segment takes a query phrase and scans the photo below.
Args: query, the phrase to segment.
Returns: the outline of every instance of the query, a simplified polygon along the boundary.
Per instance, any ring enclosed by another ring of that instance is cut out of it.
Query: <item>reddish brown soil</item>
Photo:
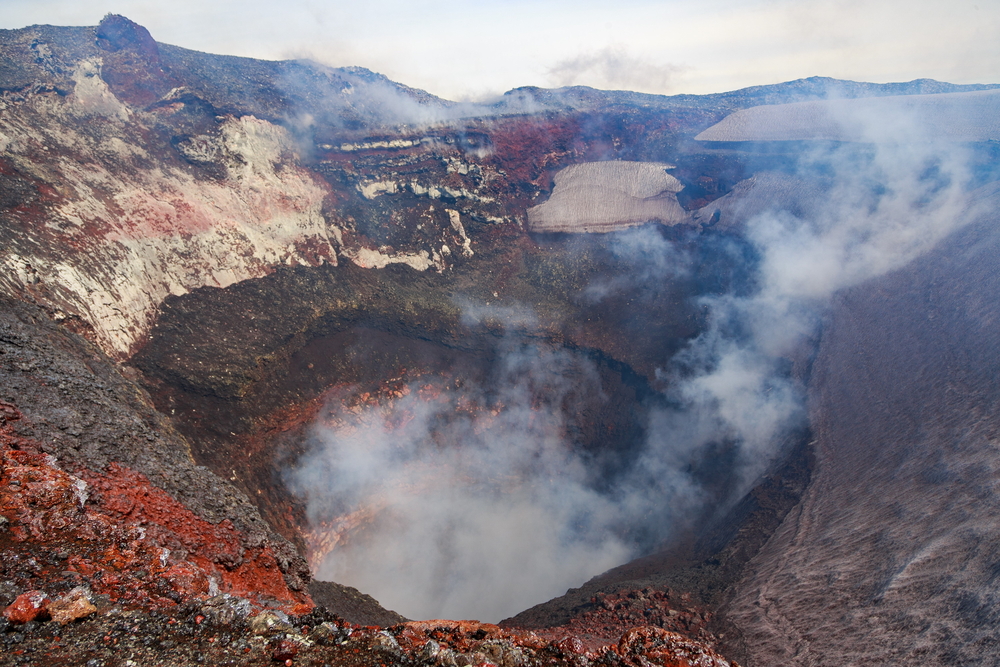
[[[598,596],[592,599],[593,608],[573,618],[565,625],[548,628],[534,628],[535,634],[551,641],[559,641],[571,638],[581,642],[584,649],[593,652],[615,644],[632,628],[650,626],[676,633],[714,646],[718,639],[706,629],[714,615],[705,607],[693,604],[689,593],[678,594],[671,589],[657,590],[647,588],[642,590],[626,590],[611,594]]]
[[[216,525],[202,519],[141,474],[114,462],[102,473],[84,469],[63,471],[54,457],[43,453],[39,444],[15,434],[10,424],[24,417],[13,405],[0,404],[0,509],[5,528],[0,535],[0,575],[24,590],[37,589],[58,592],[84,584],[110,604],[143,609],[169,608],[186,601],[226,593],[245,598],[261,607],[279,608],[291,613],[305,613],[314,606],[307,594],[289,590],[270,546],[247,547],[246,539],[227,519]]]

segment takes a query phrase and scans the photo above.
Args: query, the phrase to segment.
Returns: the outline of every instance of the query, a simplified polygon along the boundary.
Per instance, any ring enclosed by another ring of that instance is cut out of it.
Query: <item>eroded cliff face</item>
[[[3,413],[0,436],[3,455],[0,498],[4,519],[2,544],[4,581],[22,591],[43,589],[53,596],[84,584],[108,603],[141,610],[168,607],[206,595],[235,594],[253,600],[258,606],[302,610],[312,608],[305,588],[310,576],[302,558],[266,524],[241,493],[193,461],[187,444],[169,425],[132,382],[123,377],[110,359],[84,340],[54,324],[39,308],[4,299],[2,324]]]
[[[79,63],[74,92],[64,98],[56,93],[29,94],[23,101],[6,101],[3,116],[4,153],[10,176],[26,193],[27,200],[8,209],[4,264],[5,287],[9,292],[34,294],[60,318],[75,318],[93,330],[93,338],[107,352],[121,358],[128,356],[145,336],[164,297],[206,285],[223,286],[265,274],[279,263],[335,261],[338,229],[327,225],[321,213],[325,190],[319,182],[294,164],[293,144],[286,130],[252,117],[229,118],[219,123],[214,136],[198,135],[170,150],[141,137],[156,121],[118,101],[100,77],[100,59]],[[219,170],[219,178],[207,177],[182,159],[207,162]]]
[[[355,219],[331,208],[339,195],[365,202],[398,188],[394,180],[377,181],[356,172],[337,188],[300,164],[304,145],[274,118],[257,118],[245,109],[223,111],[182,84],[187,77],[204,86],[212,85],[191,72],[190,63],[175,63],[173,72],[143,28],[111,18],[95,32],[112,36],[73,42],[79,31],[64,29],[50,44],[44,30],[14,31],[4,45],[9,58],[34,64],[37,78],[28,85],[6,85],[0,134],[4,157],[4,289],[10,293],[29,295],[45,305],[57,318],[75,319],[107,353],[126,359],[143,340],[164,297],[207,285],[222,287],[271,272],[275,266],[336,264],[339,254],[369,268],[400,262],[421,270],[446,268],[452,246],[458,256],[471,254],[461,215],[452,205],[424,206],[430,230],[398,253],[387,249],[390,239],[357,238]],[[493,202],[456,175],[469,176],[469,166],[446,151],[432,154],[442,165],[440,182],[397,184],[426,200]],[[421,148],[435,137],[375,143],[377,149]],[[366,147],[337,143],[336,155],[353,155]],[[229,105],[240,103],[239,91],[229,91]],[[336,159],[320,163],[337,171]],[[472,177],[483,178],[477,166]]]

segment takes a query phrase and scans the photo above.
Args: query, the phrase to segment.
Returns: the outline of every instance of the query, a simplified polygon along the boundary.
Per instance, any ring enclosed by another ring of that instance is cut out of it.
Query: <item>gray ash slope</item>
[[[754,664],[840,665],[863,660],[883,664],[999,664],[997,548],[998,512],[998,369],[1000,345],[995,325],[998,315],[998,202],[995,185],[981,194],[990,211],[907,267],[839,294],[825,328],[811,383],[812,421],[816,437],[817,471],[801,503],[751,564],[726,606],[728,618],[747,631],[746,646]]]

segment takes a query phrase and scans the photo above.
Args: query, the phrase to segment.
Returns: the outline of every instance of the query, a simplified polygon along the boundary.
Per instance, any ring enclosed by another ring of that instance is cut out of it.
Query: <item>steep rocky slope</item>
[[[150,405],[148,398],[97,349],[51,322],[40,309],[4,298],[2,317],[3,445],[5,458],[2,476],[4,513],[4,575],[21,588],[35,588],[41,581],[58,588],[83,576],[105,582],[111,600],[124,596],[143,605],[159,599],[168,604],[213,590],[278,600],[287,605],[309,604],[303,591],[310,577],[300,556],[263,521],[257,511],[232,486],[191,460],[189,446]],[[67,561],[77,564],[63,569],[41,566],[34,561],[55,553],[49,567]]]
[[[988,213],[904,269],[840,294],[830,315],[814,368],[812,406],[817,462],[814,478],[802,501],[751,564],[747,579],[737,586],[725,612],[736,624],[747,629],[746,650],[753,664],[837,665],[862,659],[887,664],[998,664],[996,608],[996,417],[997,337],[991,326],[996,317],[997,196],[995,186],[980,195]]]

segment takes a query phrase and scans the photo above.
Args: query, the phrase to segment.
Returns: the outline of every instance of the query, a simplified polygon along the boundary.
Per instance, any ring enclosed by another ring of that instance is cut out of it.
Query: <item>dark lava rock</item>
[[[96,29],[97,43],[100,48],[110,51],[118,51],[122,49],[129,49],[151,58],[158,58],[159,52],[157,44],[147,29],[123,16],[114,14],[107,14]]]
[[[248,600],[227,594],[211,597],[200,606],[200,611],[204,616],[207,622],[221,626],[232,626],[245,622],[252,612],[252,605]]]
[[[309,585],[309,592],[314,602],[334,614],[352,623],[365,626],[372,625],[386,627],[405,622],[409,620],[394,611],[385,609],[374,598],[351,587],[331,582],[314,580]]]

